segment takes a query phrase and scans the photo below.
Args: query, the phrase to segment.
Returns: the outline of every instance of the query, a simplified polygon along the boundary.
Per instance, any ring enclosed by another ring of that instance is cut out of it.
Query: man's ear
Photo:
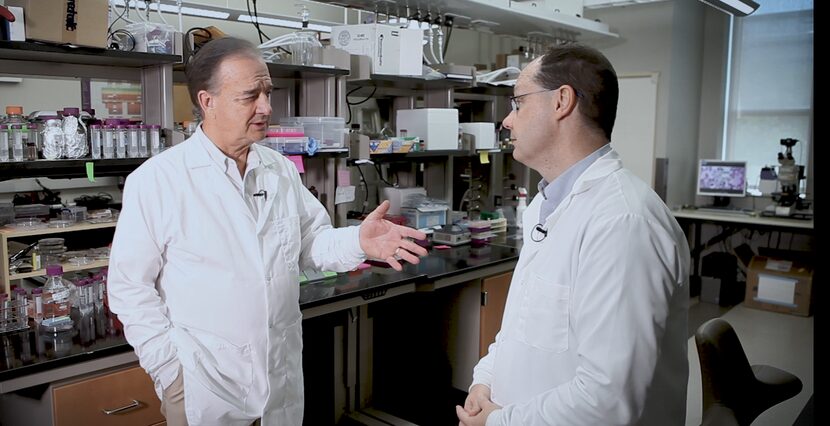
[[[564,85],[554,93],[554,113],[559,119],[564,118],[573,113],[577,105],[577,95],[575,89],[568,85]]]
[[[201,110],[206,111],[212,109],[215,105],[215,100],[213,96],[209,92],[205,90],[198,91],[197,97]]]

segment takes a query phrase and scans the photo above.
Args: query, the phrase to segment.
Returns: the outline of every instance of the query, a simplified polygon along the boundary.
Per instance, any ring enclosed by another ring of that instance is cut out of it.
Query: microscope
[[[779,192],[772,192],[772,198],[777,204],[775,211],[775,216],[791,216],[809,208],[808,203],[800,197],[799,189],[801,180],[805,178],[804,173],[804,165],[796,165],[792,153],[792,149],[798,141],[797,139],[789,138],[780,139],[780,144],[785,147],[785,152],[778,152],[778,160],[779,164],[777,177],[779,185]]]

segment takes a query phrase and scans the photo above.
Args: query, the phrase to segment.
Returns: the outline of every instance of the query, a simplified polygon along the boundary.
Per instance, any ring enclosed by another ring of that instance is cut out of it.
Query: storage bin
[[[174,35],[176,31],[174,26],[159,23],[139,22],[126,25],[126,30],[132,34],[135,39],[135,51],[142,52],[162,54],[174,54]]]
[[[407,218],[408,222],[408,226],[418,229],[442,225],[446,225],[447,212],[447,208],[435,207],[429,207],[409,208],[403,207],[400,214]]]
[[[306,137],[312,138],[316,140],[319,149],[325,149],[342,148],[345,146],[346,132],[345,119],[341,117],[286,117],[280,119],[280,126],[285,127],[302,127]]]

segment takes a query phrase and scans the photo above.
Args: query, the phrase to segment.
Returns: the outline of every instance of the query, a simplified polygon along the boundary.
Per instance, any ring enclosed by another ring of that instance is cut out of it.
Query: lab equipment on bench
[[[398,110],[396,117],[396,128],[399,136],[416,136],[424,140],[425,151],[436,150],[457,150],[459,145],[459,125],[458,110],[453,108],[423,108],[421,109],[412,109]]]
[[[808,207],[802,198],[800,192],[800,181],[805,178],[804,171],[804,166],[796,164],[792,153],[792,149],[798,141],[797,139],[789,138],[780,139],[780,144],[785,147],[785,152],[778,152],[778,159],[779,164],[777,176],[779,187],[779,192],[773,192],[772,197],[777,204],[775,211],[775,216],[790,216],[801,210],[805,210]]]
[[[433,230],[433,243],[439,243],[454,246],[466,244],[471,242],[471,233],[458,225],[446,225],[439,229]]]

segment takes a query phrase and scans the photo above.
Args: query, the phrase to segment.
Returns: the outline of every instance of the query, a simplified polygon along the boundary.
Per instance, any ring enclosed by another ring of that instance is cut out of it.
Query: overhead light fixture
[[[260,16],[256,21],[260,24],[278,27],[302,29],[302,25],[301,22]],[[307,30],[308,29],[314,31],[330,33],[332,29],[328,26],[309,23]],[[237,17],[237,21],[242,22],[250,23],[254,21],[253,16],[241,14]]]
[[[733,15],[739,17],[747,16],[756,11],[759,6],[759,4],[752,0],[700,0],[703,2],[730,15]]]

